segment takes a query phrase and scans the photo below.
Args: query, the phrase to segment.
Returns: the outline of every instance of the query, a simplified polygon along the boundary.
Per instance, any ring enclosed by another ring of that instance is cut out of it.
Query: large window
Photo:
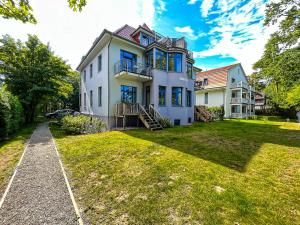
[[[98,72],[102,70],[102,55],[99,55],[98,58]]]
[[[205,93],[204,99],[205,98],[204,100],[205,104],[208,104],[208,93]]]
[[[192,105],[192,94],[190,93],[193,93],[189,90],[186,90],[186,105],[187,107],[191,107]]]
[[[91,89],[90,94],[90,107],[93,107],[93,91]]]
[[[98,87],[98,105],[99,107],[102,106],[102,87]]]
[[[159,106],[165,106],[166,104],[166,87],[164,86],[159,86]]]
[[[90,78],[92,78],[93,74],[93,64],[90,64]]]
[[[187,69],[186,73],[187,71],[187,76],[189,79],[193,79],[193,68],[192,70],[193,67],[191,63],[187,63]]]
[[[137,88],[135,87],[123,85],[121,85],[121,101],[127,103],[136,103],[136,94]]]
[[[182,106],[182,87],[172,87],[172,106]]]
[[[167,66],[167,53],[160,50],[156,49],[155,53],[156,55],[155,54],[156,60],[156,68],[162,70],[166,70]]]
[[[151,66],[149,67],[153,68],[153,50],[149,50],[151,51],[146,52],[146,66]]]
[[[136,72],[137,67],[136,69],[137,56],[135,54],[128,52],[124,50],[121,50],[120,54],[121,64],[121,69],[124,70],[131,72]]]
[[[182,54],[180,53],[169,53],[168,56],[168,69],[169,71],[178,72],[182,72]]]

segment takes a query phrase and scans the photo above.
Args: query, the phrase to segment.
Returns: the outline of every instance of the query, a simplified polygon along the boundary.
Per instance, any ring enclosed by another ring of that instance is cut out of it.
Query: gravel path
[[[0,210],[0,224],[3,225],[23,225],[32,224],[36,225],[43,224],[47,224],[56,225],[61,224],[65,225],[72,224],[78,224],[77,217],[67,187],[56,151],[54,145],[50,131],[47,123],[43,123],[38,126],[34,132],[28,147],[18,168],[7,195]]]

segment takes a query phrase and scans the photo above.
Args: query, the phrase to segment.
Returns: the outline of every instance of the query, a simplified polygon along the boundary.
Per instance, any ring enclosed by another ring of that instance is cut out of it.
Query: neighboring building
[[[249,85],[248,80],[242,67],[240,63],[231,65],[198,73],[196,76],[196,105],[200,105],[209,107],[214,106],[224,106],[224,113],[226,118],[244,118],[255,114],[255,110],[254,89]]]
[[[255,95],[255,109],[258,110],[265,110],[269,108],[267,105],[266,97],[264,93],[262,92],[256,92]]]
[[[172,38],[164,37],[152,30],[145,24],[136,28],[126,25],[113,32],[104,30],[96,40],[91,48],[88,52],[82,59],[77,69],[81,73],[80,110],[83,113],[99,116],[106,122],[109,128],[122,125],[138,122],[139,117],[147,128],[147,122],[156,119],[156,123],[162,117],[167,117],[175,124],[185,125],[193,122],[195,97],[194,92],[193,67],[194,60],[191,52],[187,50],[187,45],[184,38]],[[144,118],[145,114],[148,118]]]

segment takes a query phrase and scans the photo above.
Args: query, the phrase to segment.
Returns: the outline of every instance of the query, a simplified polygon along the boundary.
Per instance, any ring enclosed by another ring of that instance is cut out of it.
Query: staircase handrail
[[[154,119],[158,121],[160,124],[161,122],[161,124],[164,128],[166,125],[164,120],[160,113],[156,110],[152,104],[150,104],[149,107],[149,114],[151,109],[154,113],[153,114]]]
[[[141,111],[146,114],[151,121],[153,121],[152,117],[148,114],[144,107],[140,104],[138,104],[140,111]]]

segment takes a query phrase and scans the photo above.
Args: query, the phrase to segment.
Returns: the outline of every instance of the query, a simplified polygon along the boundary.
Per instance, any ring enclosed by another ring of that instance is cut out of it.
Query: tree
[[[299,44],[300,32],[300,2],[295,0],[283,0],[279,2],[267,4],[266,17],[264,22],[265,26],[278,24],[278,31],[272,34],[265,47],[264,53],[261,59],[255,63],[253,68],[256,70],[252,77],[257,85],[255,86],[259,89],[263,89],[267,95],[271,105],[284,109],[297,109],[300,105],[300,96],[294,95],[299,92],[300,74],[300,48]],[[259,81],[263,81],[263,87]]]
[[[30,22],[28,23],[33,23],[35,24],[37,22],[33,15],[33,10],[31,6],[30,5],[29,0],[0,0],[0,15],[2,15],[2,17],[7,19],[11,18],[22,21],[23,23]],[[81,11],[82,9],[86,4],[86,0],[68,0],[69,6],[73,11]]]
[[[68,64],[52,52],[49,45],[45,45],[39,40],[37,36],[28,35],[28,40],[24,43],[17,41],[7,35],[0,40],[0,58],[5,62],[0,67],[0,74],[4,74],[8,90],[14,95],[18,97],[22,104],[24,109],[26,122],[32,122],[35,116],[37,106],[41,103],[48,99],[60,98],[62,96],[67,97],[72,91],[72,86],[68,81],[69,77],[73,72]]]

